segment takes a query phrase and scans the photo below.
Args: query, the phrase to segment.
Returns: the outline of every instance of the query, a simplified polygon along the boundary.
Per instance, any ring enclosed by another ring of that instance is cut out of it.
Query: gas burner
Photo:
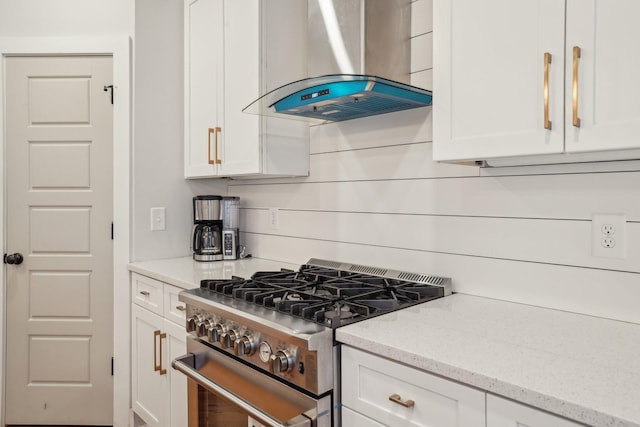
[[[362,273],[363,269],[355,265],[357,271],[350,271],[306,263],[297,271],[285,269],[278,271],[264,271],[253,274],[249,280],[237,277],[227,280],[204,280],[200,286],[212,291],[296,317],[307,319],[333,328],[443,296],[445,292],[444,287],[430,283],[431,277],[407,274],[387,276]],[[412,277],[427,278],[423,281],[403,280],[407,277]]]
[[[341,322],[346,319],[351,319],[357,315],[351,311],[348,305],[337,304],[332,310],[328,310],[324,311],[325,322],[331,323],[336,317]]]

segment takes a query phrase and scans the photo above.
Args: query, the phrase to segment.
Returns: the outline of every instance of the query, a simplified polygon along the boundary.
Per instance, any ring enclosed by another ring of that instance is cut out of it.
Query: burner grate
[[[200,286],[214,292],[252,303],[276,311],[310,320],[333,328],[444,296],[450,293],[450,279],[358,265],[312,259],[297,271],[289,270],[257,272],[248,280],[238,277],[227,280],[203,280]]]

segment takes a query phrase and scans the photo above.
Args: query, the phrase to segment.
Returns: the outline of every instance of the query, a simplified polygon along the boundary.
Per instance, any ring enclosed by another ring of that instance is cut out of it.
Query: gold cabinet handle
[[[168,372],[162,366],[162,357],[163,351],[162,340],[167,338],[166,337],[166,333],[161,333],[160,336],[159,346],[160,350],[159,355],[159,371],[160,375],[164,375]]]
[[[144,296],[148,296],[151,294],[147,291],[140,291],[140,294]]]
[[[154,350],[154,371],[159,371],[161,368],[161,362],[159,365],[157,362],[157,338],[161,335],[161,331],[159,330],[155,330],[154,333],[154,340],[153,344]]]
[[[183,306],[176,306],[176,309],[182,312],[186,311],[186,308]]]
[[[581,122],[578,116],[578,71],[579,59],[581,56],[581,48],[577,46],[573,46],[573,73],[572,96],[572,102],[573,118],[572,123],[574,127],[580,127]]]
[[[220,127],[216,127],[215,130],[215,163],[217,164],[221,164],[222,162],[220,158],[219,157],[219,144],[218,135],[222,133],[222,129]]]
[[[406,408],[412,408],[415,404],[414,400],[409,400],[403,401],[400,395],[396,394],[393,394],[389,396],[389,400],[402,406]]]
[[[160,329],[159,330],[154,331],[154,371],[159,371],[160,375],[165,375],[167,370],[162,367],[162,352],[163,354],[162,345],[162,340],[166,338],[166,333],[161,333]],[[156,350],[159,346],[159,363]],[[158,346],[156,345],[156,341],[158,341]]]
[[[549,65],[552,61],[552,55],[548,52],[544,52],[544,87],[543,91],[544,101],[544,128],[548,130],[552,130],[552,123],[549,119]]]
[[[214,128],[208,128],[208,164],[215,164],[215,159],[211,159],[211,138],[212,134],[215,134],[216,138],[216,157],[217,155],[217,136],[216,129]]]

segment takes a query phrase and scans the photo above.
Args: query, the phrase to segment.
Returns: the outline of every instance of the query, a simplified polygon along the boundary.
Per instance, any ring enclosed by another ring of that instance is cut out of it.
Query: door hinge
[[[114,224],[112,221],[111,226],[111,240],[114,240]]]
[[[111,103],[113,106],[114,102],[114,85],[108,85],[104,86],[104,91],[106,92],[110,90],[111,98]]]
[[[112,357],[111,360],[111,376],[114,376],[114,357]]]

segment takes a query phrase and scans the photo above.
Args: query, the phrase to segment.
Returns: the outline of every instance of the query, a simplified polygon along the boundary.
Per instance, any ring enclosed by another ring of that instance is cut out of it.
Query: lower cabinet
[[[584,425],[536,409],[522,404],[493,395],[487,393],[487,427],[519,427],[525,425],[529,427],[580,427]]]
[[[582,427],[579,423],[457,383],[367,352],[342,345],[342,426],[347,427],[404,427],[521,427]]]
[[[485,393],[480,391],[374,355],[346,346],[342,346],[342,398],[344,417],[355,416],[351,412],[365,420],[355,423],[343,422],[343,426],[382,426],[459,427],[485,427]]]
[[[175,311],[164,309],[165,304],[158,304],[158,309],[151,309],[138,304],[133,298],[132,314],[132,409],[148,427],[183,427],[187,425],[187,378],[171,368],[171,360],[186,353],[186,333],[183,320],[180,325],[173,320],[176,316]],[[180,289],[167,284],[163,284],[152,279],[134,274],[132,278],[133,293],[138,292],[139,283],[157,282],[159,286],[158,292],[162,292],[162,300],[171,299]],[[144,292],[153,292],[153,288],[146,288]],[[183,312],[179,308],[177,317]]]

